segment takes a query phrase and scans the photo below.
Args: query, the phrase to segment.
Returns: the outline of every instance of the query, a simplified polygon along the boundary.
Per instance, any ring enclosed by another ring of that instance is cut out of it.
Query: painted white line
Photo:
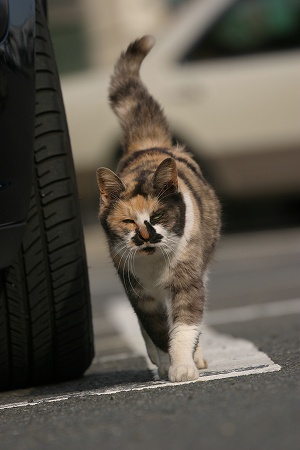
[[[244,339],[239,339],[219,333],[204,325],[202,329],[201,339],[204,355],[208,362],[208,368],[199,372],[199,380],[205,381],[215,379],[233,377],[257,373],[263,373],[277,371],[282,368],[273,362],[266,354],[258,350],[253,343]],[[145,345],[135,315],[128,302],[123,296],[112,300],[109,305],[108,313],[111,321],[120,332],[134,352],[144,356],[148,362],[148,366],[154,373],[156,378],[156,367],[149,360],[146,351]]]
[[[199,379],[185,382],[178,382],[172,383],[168,381],[150,381],[146,383],[136,383],[126,384],[126,387],[122,386],[117,386],[114,388],[101,388],[93,390],[73,392],[73,393],[66,395],[54,397],[45,397],[32,401],[28,401],[18,402],[0,405],[0,411],[21,408],[26,408],[53,403],[58,403],[76,399],[87,399],[90,397],[96,397],[119,394],[125,392],[132,392],[150,390],[164,388],[171,388],[185,384],[191,384],[205,381],[229,378],[236,376],[242,376],[254,374],[258,374],[257,369],[250,369],[239,370],[228,372],[218,372],[217,374],[205,375],[201,375]],[[280,370],[280,366],[274,365],[271,367],[261,367],[259,373],[266,373]]]
[[[270,317],[280,317],[285,315],[300,314],[300,299],[291,299],[289,300],[249,305],[241,307],[236,307],[211,311],[208,311],[206,319],[206,323],[210,325],[215,325],[248,321]]]

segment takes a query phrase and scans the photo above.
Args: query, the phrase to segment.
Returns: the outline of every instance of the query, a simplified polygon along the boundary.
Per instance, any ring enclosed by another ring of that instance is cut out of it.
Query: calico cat
[[[161,107],[148,92],[139,77],[139,69],[144,58],[155,44],[152,36],[145,36],[130,44],[126,52],[122,53],[116,64],[109,88],[110,103],[121,124],[124,139],[123,144],[124,153],[118,165],[117,173],[102,167],[97,170],[97,179],[100,192],[100,206],[99,217],[106,234],[112,258],[132,306],[137,316],[150,359],[158,368],[159,376],[174,382],[192,380],[199,377],[198,369],[208,367],[203,357],[199,338],[205,300],[205,287],[208,265],[220,233],[220,209],[218,200],[213,190],[204,179],[200,169],[189,153],[180,146],[173,146],[169,127]]]

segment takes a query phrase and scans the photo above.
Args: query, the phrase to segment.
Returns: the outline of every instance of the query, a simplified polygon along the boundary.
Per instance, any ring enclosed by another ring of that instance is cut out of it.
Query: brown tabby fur
[[[139,72],[141,63],[154,44],[153,37],[146,36],[130,44],[126,52],[121,54],[111,79],[109,94],[111,106],[122,126],[124,154],[119,163],[116,174],[105,168],[98,168],[97,176],[101,199],[99,217],[107,236],[112,258],[122,281],[130,301],[137,315],[151,360],[158,365],[160,377],[168,376],[172,382],[197,378],[198,369],[207,366],[202,356],[199,338],[205,300],[205,283],[207,270],[220,230],[220,210],[219,203],[213,190],[204,179],[200,169],[190,154],[182,147],[172,145],[171,134],[164,114],[159,105],[150,95],[140,79]]]

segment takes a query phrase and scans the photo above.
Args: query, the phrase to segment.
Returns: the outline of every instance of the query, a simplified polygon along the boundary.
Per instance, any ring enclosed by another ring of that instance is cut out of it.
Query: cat
[[[158,367],[159,378],[168,378],[172,383],[197,379],[200,370],[208,366],[203,356],[199,336],[205,301],[205,288],[208,266],[220,234],[220,205],[214,191],[205,180],[199,167],[190,154],[180,145],[173,146],[171,133],[163,111],[158,103],[150,94],[140,79],[139,72],[142,61],[154,45],[154,37],[145,36],[131,43],[116,63],[109,87],[109,98],[112,109],[118,118],[123,132],[123,153],[116,173],[107,168],[100,167],[97,171],[97,178],[100,194],[99,218],[106,234],[112,259],[123,284],[130,302],[137,316],[150,360]]]

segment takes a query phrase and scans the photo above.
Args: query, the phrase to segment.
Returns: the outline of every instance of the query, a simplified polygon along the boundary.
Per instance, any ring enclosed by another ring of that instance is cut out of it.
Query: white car
[[[300,0],[200,0],[188,5],[156,44],[142,66],[142,78],[150,91],[163,107],[174,133],[174,138],[186,144],[200,162],[217,189],[224,197],[237,198],[260,195],[300,193]],[[107,98],[108,75],[102,81],[94,76],[87,80],[83,91],[76,92],[76,82],[64,84],[64,93],[76,162],[87,166],[113,165],[119,133],[118,121],[109,109]],[[80,105],[80,111],[74,104],[75,99]],[[90,119],[85,121],[88,114]]]

